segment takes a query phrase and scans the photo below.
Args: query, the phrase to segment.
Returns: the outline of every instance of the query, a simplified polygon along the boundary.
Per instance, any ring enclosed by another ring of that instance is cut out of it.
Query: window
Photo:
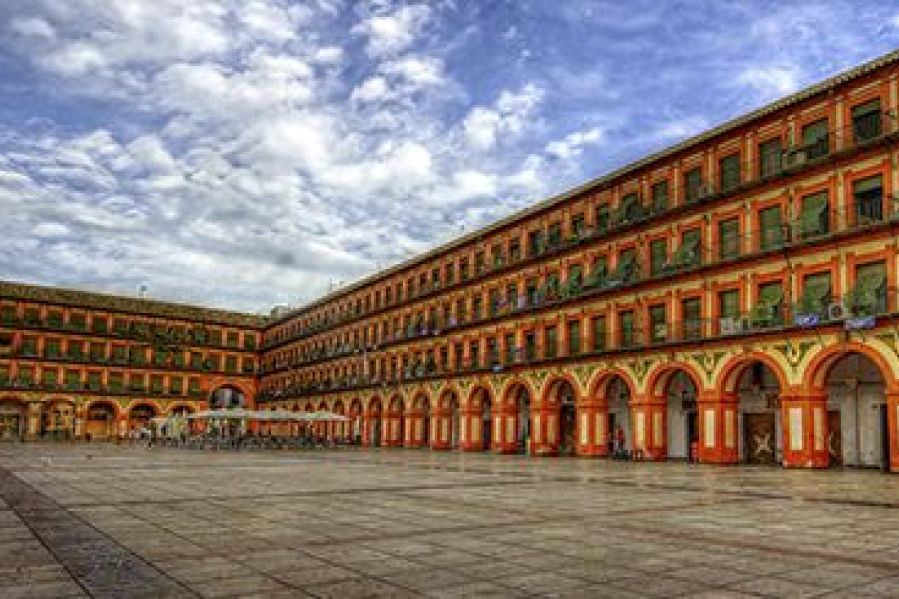
[[[775,138],[761,143],[758,147],[759,159],[759,173],[760,177],[768,177],[776,174],[780,172],[782,167],[782,155],[781,142],[779,138]]]
[[[666,309],[664,304],[658,304],[649,307],[650,332],[650,338],[653,343],[659,343],[667,340],[668,334],[666,319]]]
[[[518,287],[517,283],[510,283],[506,289],[506,302],[510,309],[514,309],[523,308],[524,306],[520,305],[520,300],[518,294]]]
[[[568,355],[578,355],[581,351],[581,325],[579,320],[571,320],[567,322],[568,346]]]
[[[56,370],[48,370],[44,369],[42,373],[42,384],[46,387],[55,387],[58,383],[58,374]]]
[[[862,142],[880,137],[882,130],[882,125],[880,101],[878,98],[859,105],[852,108],[852,117],[853,131],[856,143]]]
[[[235,331],[229,331],[226,336],[227,342],[227,346],[234,348],[238,347],[239,341],[239,334]]]
[[[532,361],[536,360],[537,356],[536,341],[536,336],[533,331],[529,331],[525,333],[525,359],[528,361]]]
[[[431,278],[432,286],[436,288],[440,287],[440,271],[439,267],[433,267],[431,274]]]
[[[719,255],[720,259],[725,260],[738,257],[740,252],[739,235],[739,222],[737,218],[732,218],[719,222]]]
[[[251,333],[244,333],[244,349],[252,351],[256,349],[256,339],[255,334]]]
[[[824,315],[831,296],[831,276],[830,272],[822,272],[806,275],[803,279],[803,291],[796,308],[797,315],[807,315],[811,314]]]
[[[619,315],[620,333],[619,346],[623,348],[629,348],[634,347],[635,343],[634,326],[634,315],[633,311],[621,311]]]
[[[548,231],[548,247],[553,248],[559,246],[562,242],[562,230],[561,223],[557,221],[550,224]]]
[[[637,192],[633,192],[627,194],[621,198],[618,208],[616,222],[622,224],[627,224],[633,222],[641,216],[641,210],[639,198]]]
[[[542,254],[544,250],[543,232],[539,230],[528,233],[528,248],[529,256],[533,257]]]
[[[50,327],[57,328],[61,328],[63,325],[63,314],[59,311],[52,310],[47,313],[47,322]]]
[[[509,241],[509,257],[511,261],[517,261],[521,259],[521,252],[520,243],[519,239],[516,238]]]
[[[719,160],[719,167],[720,185],[721,191],[726,192],[735,188],[739,185],[741,181],[740,162],[738,153],[734,153]]]
[[[236,356],[228,355],[225,359],[225,368],[226,372],[230,373],[234,373],[237,371],[237,367],[238,361]]]
[[[740,316],[739,301],[739,290],[726,290],[728,291],[723,291],[718,294],[719,300],[719,313],[722,318],[736,318]]]
[[[121,335],[126,333],[129,329],[128,323],[125,319],[115,318],[113,324],[113,330],[116,334]]]
[[[75,390],[80,389],[81,385],[81,379],[80,372],[76,370],[66,370],[64,376],[64,383],[67,389],[71,390]]]
[[[461,280],[464,281],[469,278],[469,264],[467,258],[460,259],[459,271]]]
[[[695,340],[701,338],[702,330],[702,325],[701,302],[700,298],[694,297],[681,300],[681,312],[683,331],[683,340]]]
[[[489,308],[490,316],[494,316],[498,314],[502,308],[503,304],[500,297],[500,291],[497,289],[491,289],[488,294],[489,302]]]
[[[848,296],[847,306],[853,316],[865,316],[878,314],[886,312],[887,308],[886,267],[885,262],[881,261],[858,265],[855,272],[855,283]]]
[[[574,238],[579,239],[583,236],[586,227],[585,224],[585,217],[583,213],[579,213],[571,217],[571,221],[570,228],[571,234]]]
[[[667,209],[668,205],[668,180],[660,181],[652,185],[651,191],[652,203],[652,208],[654,212],[661,212]]]
[[[178,395],[182,394],[183,388],[183,381],[182,377],[178,376],[171,376],[169,379],[169,393]]]
[[[555,358],[557,355],[558,341],[557,330],[555,326],[545,327],[545,337],[544,354],[545,358],[550,359]]]
[[[692,229],[683,233],[681,239],[681,245],[678,251],[678,255],[677,266],[683,268],[690,268],[702,265],[701,232],[699,229]]]
[[[829,229],[828,193],[826,191],[804,196],[801,201],[801,210],[798,225],[800,239],[812,237],[828,233]]]
[[[854,199],[856,220],[857,224],[864,224],[870,222],[883,220],[883,200],[882,177],[878,175],[876,176],[867,178],[853,182],[853,195]]]
[[[37,350],[37,339],[33,337],[23,337],[21,342],[20,351],[23,356],[36,356]]]
[[[496,244],[492,246],[491,253],[492,264],[494,268],[498,268],[504,266],[504,259],[502,245],[500,244]]]
[[[86,318],[85,314],[81,313],[74,313],[70,315],[69,320],[69,324],[71,328],[77,330],[82,331],[86,329]]]
[[[481,366],[480,353],[480,346],[479,342],[475,341],[470,344],[469,348],[470,364],[472,368],[477,368]]]
[[[96,361],[105,360],[106,356],[106,348],[104,343],[98,342],[91,342],[89,351],[91,360]]]
[[[487,353],[488,361],[490,366],[494,366],[500,363],[500,356],[498,340],[494,337],[487,338]]]
[[[658,239],[652,241],[650,244],[650,270],[652,276],[656,276],[662,273],[667,262],[667,239]]]
[[[591,325],[593,336],[593,351],[602,351],[606,349],[606,320],[604,316],[596,316],[591,319]]]
[[[57,358],[61,357],[60,341],[55,339],[49,339],[45,341],[44,355],[48,358]]]
[[[532,306],[538,303],[538,291],[539,287],[537,279],[531,278],[526,281],[526,291],[527,303]]]
[[[504,337],[504,342],[506,358],[505,358],[507,363],[511,363],[515,361],[517,357],[516,354],[515,337],[513,333],[507,333]]]
[[[601,203],[596,208],[596,227],[599,232],[603,232],[608,231],[610,224],[610,211],[608,203]]]
[[[829,154],[828,125],[827,119],[821,119],[803,127],[802,134],[802,144],[805,151],[805,157],[809,159],[814,159]]]
[[[5,324],[13,324],[16,320],[16,311],[15,306],[9,305],[5,305],[0,308],[0,320]]]
[[[783,292],[783,283],[780,281],[758,285],[758,298],[756,304],[753,309],[752,318],[753,324],[760,327],[773,326],[783,324],[783,314],[782,305],[784,293]]]
[[[448,285],[455,283],[455,270],[453,262],[446,265],[444,270],[445,274],[445,280]],[[388,302],[390,302],[390,290],[388,287],[387,292]]]
[[[684,197],[686,203],[692,203],[698,201],[702,196],[703,188],[701,168],[697,167],[684,174]]]
[[[759,213],[760,243],[760,250],[764,251],[781,247],[783,244],[783,230],[780,206],[773,206],[762,210]]]
[[[162,393],[163,389],[163,375],[153,374],[150,380],[150,388],[153,393]]]
[[[32,307],[27,307],[24,312],[24,318],[25,322],[29,325],[34,326],[41,324],[40,311],[38,308]]]
[[[190,377],[188,380],[188,390],[191,395],[196,395],[200,394],[201,390],[200,383],[200,379],[195,377]]]
[[[475,255],[475,268],[476,274],[482,274],[485,270],[486,262],[485,251],[478,251]]]
[[[87,388],[90,390],[95,391],[100,389],[102,384],[102,374],[98,371],[89,371],[87,375]]]
[[[67,345],[67,353],[69,357],[77,360],[81,358],[83,354],[83,343],[80,341],[72,341],[70,340]]]
[[[454,355],[455,365],[456,369],[461,369],[464,364],[464,347],[462,343],[457,343],[454,347]]]
[[[477,320],[482,318],[482,299],[480,295],[476,295],[472,301],[472,319]]]

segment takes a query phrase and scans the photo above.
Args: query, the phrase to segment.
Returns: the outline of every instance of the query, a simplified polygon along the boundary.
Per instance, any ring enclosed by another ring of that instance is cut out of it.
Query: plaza
[[[287,451],[207,451],[106,444],[30,444],[0,444],[0,595],[4,597],[251,597],[672,597],[896,597],[899,590],[899,479],[868,470],[821,470],[710,466],[671,462],[642,463],[581,459],[549,459],[481,453],[362,449]]]

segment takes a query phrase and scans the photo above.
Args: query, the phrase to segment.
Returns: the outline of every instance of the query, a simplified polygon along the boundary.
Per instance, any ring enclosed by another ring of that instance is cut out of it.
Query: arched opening
[[[335,423],[335,434],[342,442],[346,441],[348,434],[348,423],[345,421],[340,421]],[[341,416],[346,416],[346,410],[342,400],[336,400],[333,412]]]
[[[668,378],[664,386],[664,394],[666,402],[667,436],[667,442],[666,453],[667,459],[684,459],[697,460],[695,452],[698,448],[699,436],[697,408],[698,391],[692,378],[684,370],[675,370]]]
[[[371,447],[381,447],[383,438],[382,435],[382,408],[380,398],[374,398],[371,402],[369,407],[370,423],[369,421],[370,431],[369,443]]]
[[[620,375],[613,375],[604,386],[604,394],[608,408],[608,433],[609,453],[614,457],[621,457],[624,453],[632,450],[633,442],[630,421],[630,407],[631,395],[630,388],[625,380]]]
[[[442,411],[443,411],[440,439],[451,449],[456,449],[459,447],[460,431],[460,408],[458,399],[454,391],[448,391],[443,396],[441,402]]]
[[[357,445],[361,444],[362,437],[363,415],[363,410],[361,402],[359,399],[353,399],[350,404],[348,415],[350,419],[349,425],[352,442]]]
[[[558,419],[559,425],[559,455],[574,455],[576,447],[576,393],[572,384],[568,380],[562,379],[551,383],[548,398],[558,407],[559,415]],[[548,433],[551,442],[552,434]]]
[[[832,363],[825,373],[824,383],[827,394],[828,428],[827,446],[831,465],[837,466],[842,465],[856,467],[883,468],[889,464],[889,429],[887,421],[886,387],[884,377],[879,367],[870,357],[858,352],[853,352],[841,356]]]
[[[211,394],[209,400],[210,409],[227,409],[242,408],[246,407],[246,399],[242,391],[236,387],[225,385],[214,390]]]
[[[486,388],[481,388],[478,394],[480,409],[480,419],[481,449],[486,450],[490,450],[492,446],[492,400],[489,392]]]
[[[510,391],[510,397],[516,410],[516,422],[514,439],[516,448],[516,452],[524,454],[528,452],[529,448],[531,434],[530,425],[531,398],[528,388],[522,384],[516,384]]]
[[[14,399],[2,399],[0,402],[0,441],[20,441],[24,438],[25,426],[25,413],[24,404]]]
[[[105,402],[99,402],[90,405],[87,411],[87,415],[85,425],[85,435],[88,440],[106,440],[116,436],[116,410],[113,405]]]
[[[736,394],[738,405],[738,430],[742,431],[738,440],[738,453],[741,462],[759,465],[776,465],[782,463],[783,455],[783,438],[780,402],[781,386],[776,372],[767,364],[761,360],[745,361],[732,370],[724,383],[724,392]]]
[[[416,444],[427,448],[431,437],[430,432],[431,427],[430,404],[428,397],[425,395],[418,395],[414,401],[413,406],[416,414],[412,434]]]
[[[74,404],[69,401],[54,401],[42,404],[41,409],[41,435],[43,439],[64,440],[69,440],[74,438],[75,430],[75,413]]]
[[[152,405],[146,404],[138,404],[131,408],[128,414],[128,431],[141,431],[150,429],[152,419],[157,415],[157,411]]]
[[[387,443],[389,446],[402,447],[405,428],[404,413],[405,408],[403,400],[400,396],[395,396],[391,398],[389,405],[387,423]]]

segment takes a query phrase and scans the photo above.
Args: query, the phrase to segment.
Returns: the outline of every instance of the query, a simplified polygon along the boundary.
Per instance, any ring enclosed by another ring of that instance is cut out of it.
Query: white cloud
[[[386,62],[381,65],[380,70],[385,74],[399,77],[418,87],[443,84],[444,80],[442,60],[429,57],[406,56],[402,58]]]
[[[514,137],[522,132],[530,123],[533,115],[544,96],[543,90],[533,84],[527,84],[518,92],[503,90],[493,107],[477,106],[471,109],[462,124],[464,134],[470,146],[481,151],[491,150],[499,141],[500,137]]]
[[[363,102],[372,102],[381,100],[387,97],[388,93],[388,87],[386,79],[381,76],[376,76],[365,80],[352,91],[351,98],[356,101]]]
[[[40,38],[51,39],[55,38],[55,31],[51,25],[45,20],[40,18],[14,18],[10,23],[10,29],[15,33],[25,36],[32,36]]]
[[[791,65],[777,65],[773,66],[754,66],[748,67],[739,73],[736,78],[736,84],[751,88],[764,99],[771,99],[786,95],[798,89],[802,75],[798,67]]]
[[[582,154],[584,146],[596,144],[601,140],[602,134],[600,128],[592,128],[587,130],[574,132],[567,135],[562,139],[553,141],[549,143],[545,146],[545,152],[550,155],[563,160],[569,160],[577,157]]]
[[[354,27],[352,32],[366,36],[368,40],[366,49],[370,56],[378,57],[397,53],[411,46],[415,38],[427,21],[431,13],[430,9],[426,4],[403,6],[389,14],[371,16]]]

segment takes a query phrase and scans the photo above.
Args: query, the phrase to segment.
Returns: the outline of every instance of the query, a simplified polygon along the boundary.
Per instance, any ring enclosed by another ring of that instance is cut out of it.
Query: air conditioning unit
[[[738,332],[737,323],[738,323],[737,319],[731,317],[719,318],[719,328],[722,335],[730,335]]]
[[[713,188],[708,184],[704,184],[700,186],[697,195],[697,201],[702,201],[710,197],[714,194]]]
[[[787,153],[784,158],[786,168],[787,167],[796,167],[805,164],[807,158],[805,150],[797,150],[792,152]]]
[[[833,302],[828,305],[827,310],[827,316],[829,320],[845,320],[849,316],[848,311],[844,305],[840,302]]]

